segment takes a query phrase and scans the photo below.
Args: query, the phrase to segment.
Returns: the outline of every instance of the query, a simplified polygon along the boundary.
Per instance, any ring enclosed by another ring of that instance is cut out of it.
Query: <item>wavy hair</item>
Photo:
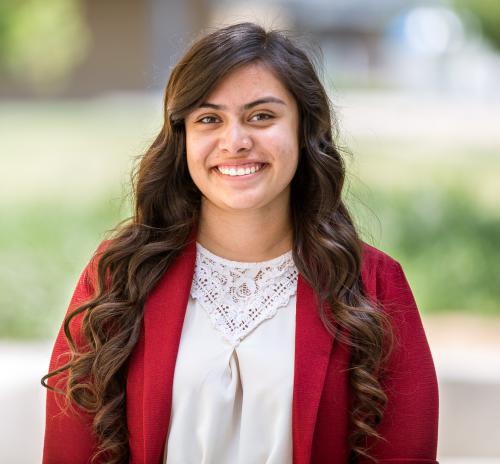
[[[55,375],[67,370],[67,384],[63,393],[67,403],[73,402],[93,416],[93,429],[98,439],[98,447],[92,462],[104,459],[111,464],[128,462],[129,453],[125,395],[127,362],[138,340],[143,318],[144,303],[150,292],[187,243],[200,215],[201,193],[190,177],[185,154],[185,117],[202,102],[221,79],[239,66],[258,62],[268,67],[296,99],[299,110],[301,139],[298,168],[292,181],[290,197],[294,238],[293,258],[299,271],[319,297],[318,312],[327,330],[351,349],[349,376],[353,399],[349,411],[351,424],[349,438],[351,463],[362,457],[373,459],[368,443],[382,438],[375,429],[382,418],[387,399],[380,380],[392,343],[392,332],[388,317],[377,303],[364,294],[361,280],[362,242],[342,198],[346,167],[336,140],[332,106],[310,55],[285,31],[267,30],[253,23],[244,22],[217,29],[195,41],[172,70],[165,90],[163,126],[150,147],[140,158],[132,173],[134,215],[115,227],[104,251],[99,254],[94,296],[66,316],[63,326],[71,350],[69,362],[43,377],[42,382]],[[70,322],[79,314],[83,315],[81,333],[86,342],[86,350],[79,349],[70,332]]]

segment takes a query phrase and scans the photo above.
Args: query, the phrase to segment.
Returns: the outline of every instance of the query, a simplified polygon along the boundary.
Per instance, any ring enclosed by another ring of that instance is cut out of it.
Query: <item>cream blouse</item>
[[[174,375],[172,409],[164,459],[166,464],[253,464],[258,463],[279,464],[292,463],[292,404],[294,369],[296,294],[298,272],[292,257],[292,250],[274,259],[252,263],[227,260],[212,253],[197,243],[195,270],[181,337]]]

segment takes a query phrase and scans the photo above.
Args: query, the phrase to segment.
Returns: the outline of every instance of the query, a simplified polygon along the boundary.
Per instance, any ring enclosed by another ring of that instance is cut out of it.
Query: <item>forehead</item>
[[[268,67],[261,63],[252,63],[241,66],[222,78],[209,94],[207,100],[213,103],[218,103],[215,100],[224,98],[225,100],[229,99],[237,101],[250,100],[265,95],[273,95],[278,96],[289,101],[293,98],[284,85]]]

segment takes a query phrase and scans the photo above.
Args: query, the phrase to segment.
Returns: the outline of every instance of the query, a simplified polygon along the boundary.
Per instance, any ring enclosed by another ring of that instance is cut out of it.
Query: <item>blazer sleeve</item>
[[[85,464],[90,463],[90,459],[96,448],[96,440],[92,431],[92,417],[73,403],[67,409],[63,396],[59,393],[47,389],[46,396],[46,416],[43,455],[43,464]],[[94,288],[92,284],[94,265],[93,258],[84,269],[79,278],[71,298],[66,314],[70,313],[79,306],[93,297]],[[51,357],[49,371],[53,371],[66,363],[69,359],[69,345],[64,331],[63,322],[56,338]],[[73,318],[70,324],[70,331],[77,346],[81,348],[84,344],[81,334],[81,322],[84,314],[80,314]],[[46,382],[49,386],[65,391],[68,371],[64,371],[50,378]]]
[[[378,459],[380,464],[436,464],[438,429],[438,386],[434,363],[414,297],[401,265],[390,257],[377,275],[377,298],[390,317],[395,337],[393,350],[388,362],[386,372],[382,379],[382,384],[388,397],[385,413],[377,430],[386,440],[377,441],[370,454]]]

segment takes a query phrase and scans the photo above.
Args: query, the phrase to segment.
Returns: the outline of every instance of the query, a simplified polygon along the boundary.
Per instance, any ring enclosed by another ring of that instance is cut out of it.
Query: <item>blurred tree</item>
[[[459,10],[464,10],[470,12],[477,18],[484,36],[496,49],[500,50],[500,1],[496,0],[455,0],[455,3]]]
[[[0,2],[0,71],[8,74],[15,79],[19,79],[28,82],[38,93],[53,93],[58,87],[63,86],[71,71],[84,59],[89,48],[90,34],[85,24],[80,0],[52,0],[48,2],[41,0],[8,0]]]

